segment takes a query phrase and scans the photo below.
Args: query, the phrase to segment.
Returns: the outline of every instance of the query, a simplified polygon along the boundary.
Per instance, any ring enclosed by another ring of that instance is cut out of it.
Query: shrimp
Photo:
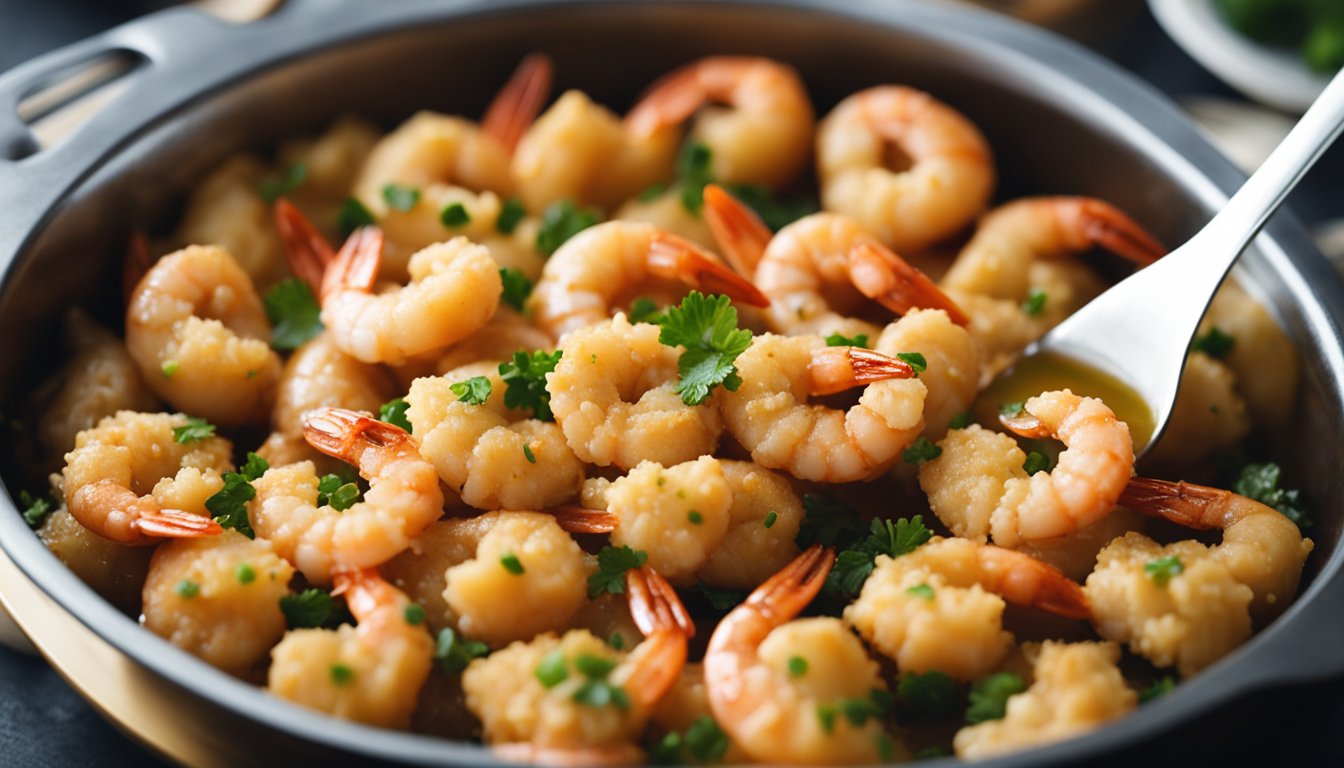
[[[381,138],[382,132],[364,120],[347,115],[337,119],[321,135],[282,143],[277,156],[276,177],[286,182],[275,190],[283,192],[286,199],[314,220],[331,224],[323,230],[329,237],[337,234],[335,227],[341,216],[341,207],[346,205],[357,177],[372,150]]]
[[[122,410],[152,411],[158,402],[142,381],[138,369],[119,338],[99,325],[82,310],[73,308],[66,312],[62,324],[62,342],[64,365],[34,393],[26,412],[42,414],[33,426],[40,446],[39,464],[45,468],[60,464],[61,457],[72,447],[79,432],[93,427],[103,418]]]
[[[851,216],[887,246],[901,252],[923,249],[961,230],[983,211],[993,191],[995,175],[990,148],[981,132],[957,111],[925,93],[903,86],[879,86],[855,93],[841,102],[819,123],[817,135],[817,162],[823,208]],[[909,163],[906,169],[893,168],[888,158],[892,144]]]
[[[290,631],[271,652],[272,662],[268,672],[268,688],[273,695],[334,716],[371,725],[396,728],[407,728],[420,691],[432,668],[434,643],[404,594],[383,579],[374,569],[338,573],[335,578],[336,592],[345,594],[346,602],[359,626],[344,625],[335,630],[303,629]]]
[[[988,524],[994,543],[1011,548],[1020,541],[1058,537],[1098,521],[1111,512],[1133,471],[1134,453],[1129,430],[1101,400],[1078,396],[1067,390],[1043,393],[1026,401],[1023,414],[1013,417],[1000,416],[1004,426],[1024,437],[1052,437],[1066,444],[1053,470],[1026,477],[1008,478]]]
[[[500,306],[486,325],[466,339],[452,346],[435,361],[434,370],[440,375],[467,365],[486,361],[497,362],[514,351],[532,352],[538,350],[551,351],[555,343],[550,335],[534,326],[527,317],[507,306]]]
[[[626,125],[634,135],[647,138],[696,116],[688,139],[704,144],[710,150],[713,175],[720,183],[760,184],[777,190],[792,181],[807,162],[813,137],[815,117],[807,92],[797,71],[781,62],[759,57],[711,56],[688,64],[659,79],[626,117]],[[714,103],[726,104],[726,108],[707,106]]]
[[[875,662],[870,659],[859,641],[835,618],[818,618],[789,622],[817,595],[835,559],[834,551],[813,545],[763,584],[719,623],[711,637],[703,662],[708,700],[716,720],[752,759],[761,762],[822,764],[876,762],[885,750],[896,747],[878,720],[867,719],[857,723],[846,717],[832,717],[829,729],[817,713],[842,698],[868,699],[872,691],[886,689]],[[807,664],[801,676],[790,672],[790,659],[803,658]]]
[[[1188,355],[1175,402],[1163,438],[1156,443],[1145,457],[1145,466],[1164,472],[1182,473],[1214,463],[1218,457],[1239,445],[1252,428],[1247,403],[1237,392],[1239,377],[1227,364],[1198,350]]]
[[[950,423],[957,415],[966,411],[978,395],[982,364],[979,347],[966,328],[956,323],[952,315],[941,309],[913,309],[881,331],[873,345],[874,351],[893,356],[903,353],[916,353],[923,356],[926,368],[918,374],[927,391],[924,406],[925,428],[922,435],[931,440],[939,440],[946,434]]]
[[[778,336],[767,334],[757,338],[735,361],[743,383],[737,391],[720,394],[725,423],[732,434],[760,466],[786,471],[801,479],[838,483],[872,478],[887,470],[924,428],[923,410],[926,388],[906,362],[856,347],[827,347],[824,339],[814,336]],[[845,411],[806,402],[808,395],[834,394],[858,386],[865,386],[856,405]]]
[[[289,593],[288,584],[294,568],[276,554],[270,542],[250,539],[232,530],[206,539],[182,539],[169,542],[155,550],[144,585],[141,620],[144,626],[177,646],[240,678],[252,672],[285,633],[286,621],[278,601]]]
[[[479,363],[452,371],[443,376],[414,379],[405,398],[410,407],[406,413],[422,455],[434,464],[440,478],[468,504],[481,509],[537,509],[560,504],[576,496],[584,478],[584,468],[558,425],[526,417],[504,406],[505,387],[495,363]],[[489,396],[480,404],[467,403],[451,390],[454,385],[481,376],[490,384]]]
[[[166,256],[154,265],[136,287],[126,312],[126,346],[148,388],[172,406],[222,426],[236,426],[261,422],[267,414],[280,373],[281,363],[268,344],[271,328],[251,281],[226,250],[212,246],[192,246]]]
[[[303,345],[290,356],[282,371],[271,418],[274,431],[258,451],[271,465],[279,466],[312,459],[324,473],[336,471],[335,461],[309,446],[303,436],[303,416],[308,412],[325,406],[340,407],[363,411],[377,411],[380,405],[394,397],[393,383],[382,369],[358,361],[339,350],[332,342],[329,334],[323,333]]]
[[[208,516],[204,501],[223,487],[222,472],[232,470],[230,442],[215,436],[181,442],[175,441],[174,430],[190,424],[182,414],[150,414],[122,411],[101,420],[96,427],[78,433],[74,448],[67,454],[62,479],[65,503],[72,516],[88,529],[105,538],[129,546],[152,546],[164,538],[185,538],[217,535],[223,529]]]
[[[1073,618],[1088,618],[1091,614],[1081,587],[1054,568],[1022,553],[957,538],[935,538],[915,551],[896,558],[880,555],[857,600],[845,610],[844,619],[878,650],[894,660],[902,671],[921,673],[936,669],[957,680],[971,681],[990,673],[1005,657],[1013,645],[1013,635],[1002,628],[1005,600]]]
[[[129,615],[137,615],[141,609],[141,590],[144,584],[153,550],[147,547],[127,547],[92,532],[72,516],[63,503],[59,509],[50,514],[37,534],[44,545],[85,583],[119,610]]]
[[[685,285],[710,293],[722,293],[753,306],[766,306],[769,302],[752,284],[735,274],[716,256],[693,244],[642,222],[611,221],[588,228],[566,241],[549,259],[527,305],[536,325],[558,338],[575,329],[592,326],[609,318],[614,308],[657,290],[670,291],[670,286],[649,285],[652,277],[679,282],[674,292],[677,299],[685,293]]]
[[[964,759],[979,759],[1026,747],[1048,743],[1072,737],[1120,717],[1136,707],[1138,696],[1126,684],[1118,665],[1120,653],[1117,644],[1106,642],[1067,643],[1048,641],[1026,646],[1028,656],[1033,658],[1033,681],[1029,690],[1007,698],[1004,718],[961,728],[952,741],[957,756]]]
[[[1238,581],[1250,587],[1254,595],[1251,607],[1252,616],[1258,621],[1266,621],[1281,613],[1296,593],[1303,566],[1314,545],[1312,540],[1302,536],[1298,526],[1277,510],[1252,499],[1224,490],[1186,483],[1179,483],[1143,478],[1133,478],[1120,496],[1120,503],[1139,512],[1164,518],[1197,530],[1222,530],[1222,542],[1211,549],[1212,557],[1225,566]]]
[[[255,285],[265,289],[288,276],[279,240],[272,226],[269,207],[258,191],[260,184],[270,175],[266,165],[252,155],[238,154],[227,159],[200,182],[192,193],[173,241],[184,246],[203,243],[214,244],[235,257],[239,266]]]
[[[376,227],[367,227],[353,233],[324,274],[321,318],[337,348],[365,363],[385,362],[396,365],[418,355],[438,351],[471,335],[486,324],[498,307],[502,285],[499,269],[486,248],[461,237],[427,247],[412,256],[409,265],[411,284],[378,295],[372,292],[382,253],[382,234]]]
[[[253,483],[257,494],[248,506],[249,520],[257,535],[272,541],[278,553],[300,570],[311,584],[329,584],[335,572],[379,566],[406,548],[411,540],[442,514],[443,500],[434,466],[420,457],[411,436],[399,428],[354,411],[337,408],[324,408],[308,412],[304,418],[304,435],[311,445],[324,453],[355,465],[370,485],[362,500],[342,512],[329,506],[317,507],[318,480],[313,463],[306,461],[284,467],[271,467]]]
[[[518,144],[512,158],[511,167],[520,194],[530,211],[540,211],[557,202],[568,199],[611,209],[654,184],[671,178],[678,145],[678,132],[675,126],[665,126],[645,137],[628,130],[618,117],[575,89],[565,93],[526,130]]]
[[[575,331],[565,338],[564,354],[547,378],[550,406],[574,454],[586,463],[630,469],[646,459],[668,466],[713,453],[723,428],[718,406],[718,389],[702,404],[688,407],[676,392],[678,349],[659,343],[659,327],[648,324],[631,325],[620,312],[614,318],[593,327]]]
[[[1293,412],[1301,371],[1297,349],[1267,309],[1234,281],[1227,281],[1216,294],[1201,324],[1200,333],[1205,334],[1215,327],[1234,341],[1224,360],[1235,374],[1235,389],[1244,400],[1251,422],[1264,429],[1277,429],[1286,425]]]
[[[629,654],[621,653],[584,630],[569,631],[562,636],[542,635],[527,643],[517,642],[485,658],[473,661],[462,676],[468,707],[483,721],[485,739],[501,759],[555,765],[610,765],[639,761],[643,756],[635,744],[654,708],[680,676],[694,627],[671,586],[646,565],[626,572],[626,586],[631,614],[646,639]]]

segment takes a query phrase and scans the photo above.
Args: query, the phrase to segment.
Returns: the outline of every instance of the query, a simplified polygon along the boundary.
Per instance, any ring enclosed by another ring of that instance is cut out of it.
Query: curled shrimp
[[[871,346],[875,351],[894,356],[903,353],[918,353],[925,359],[925,369],[918,374],[927,390],[924,406],[925,428],[922,435],[932,440],[941,439],[947,432],[949,424],[958,414],[966,411],[974,401],[979,391],[982,363],[979,347],[966,328],[958,324],[948,312],[940,309],[913,309],[881,331]]]
[[[1043,393],[1026,401],[1023,414],[1014,417],[1000,416],[1004,425],[1022,437],[1052,437],[1066,444],[1054,469],[1027,477],[1008,478],[988,524],[995,544],[1011,547],[1023,540],[1043,539],[1064,535],[1099,521],[1111,512],[1133,473],[1134,451],[1128,427],[1099,399],[1078,396],[1067,390]]]
[[[834,213],[811,214],[791,223],[772,236],[747,207],[713,184],[705,192],[707,217],[729,259],[740,270],[747,268],[756,286],[771,301],[765,315],[773,331],[791,334],[809,333],[876,336],[887,321],[870,322],[857,316],[870,314],[873,300],[899,315],[916,307],[944,309],[955,322],[964,325],[968,318],[926,275],[880,244],[854,218]]]
[[[1182,482],[1177,483],[1147,478],[1132,478],[1120,498],[1120,504],[1145,514],[1158,516],[1196,530],[1216,529],[1222,531],[1222,543],[1211,548],[1213,557],[1227,568],[1238,581],[1250,587],[1254,595],[1251,607],[1253,618],[1263,621],[1278,615],[1295,595],[1305,561],[1314,547],[1313,541],[1302,536],[1298,526],[1277,510],[1252,499],[1224,490]]]
[[[936,669],[958,680],[971,681],[990,673],[1012,648],[1013,636],[1003,629],[1002,616],[1006,601],[1074,618],[1089,618],[1090,610],[1081,586],[1065,577],[1058,569],[1018,552],[956,538],[935,538],[911,553],[895,558],[880,555],[857,600],[845,610],[844,619],[878,650],[895,661],[901,670],[921,673]]]
[[[411,540],[443,513],[443,498],[435,468],[420,456],[413,440],[404,430],[357,412],[338,408],[322,408],[305,414],[304,438],[317,450],[356,466],[370,485],[362,500],[342,512],[329,506],[318,507],[318,478],[311,461],[271,468],[254,482],[256,497],[249,505],[249,519],[258,536],[271,540],[282,557],[295,565],[312,584],[329,584],[334,572],[378,566],[408,547]]]
[[[468,504],[481,509],[538,509],[563,503],[576,496],[584,478],[584,467],[566,441],[566,436],[558,425],[527,417],[504,406],[505,387],[495,363],[480,363],[453,370],[442,376],[418,378],[412,382],[405,400],[409,405],[407,415],[422,455],[434,464],[440,478]],[[488,398],[477,404],[465,402],[451,390],[454,385],[482,376],[491,384]]]
[[[907,363],[863,348],[826,346],[825,340],[815,336],[779,336],[768,334],[756,338],[736,362],[743,383],[737,391],[721,393],[723,417],[730,432],[762,467],[784,470],[801,479],[837,483],[872,478],[887,470],[924,428],[923,409],[926,390]],[[840,393],[864,385],[857,404],[843,411],[807,401],[809,396]]]
[[[631,469],[645,459],[668,466],[713,453],[724,425],[717,404],[722,396],[717,390],[702,404],[688,407],[676,392],[678,349],[660,343],[658,326],[643,323],[632,325],[620,314],[599,325],[575,331],[565,338],[564,354],[547,378],[550,406],[574,454],[587,463]]]
[[[414,621],[409,599],[372,569],[338,573],[335,578],[336,593],[345,595],[347,605],[358,623],[355,628],[345,624],[335,630],[303,629],[289,631],[271,653],[272,660],[266,683],[271,694],[336,717],[382,727],[407,728],[420,691],[431,670],[435,645],[422,621]]]
[[[722,183],[760,184],[776,189],[789,183],[806,164],[813,135],[815,117],[806,89],[797,71],[781,62],[759,57],[712,56],[688,64],[659,79],[626,117],[626,124],[636,136],[646,137],[695,117],[689,139],[702,143],[710,149],[714,177]]]
[[[817,712],[842,697],[866,699],[872,691],[885,689],[876,664],[838,619],[818,618],[790,622],[818,593],[835,559],[834,551],[817,546],[805,551],[759,587],[719,623],[711,637],[704,658],[704,676],[709,703],[717,722],[748,755],[758,762],[824,764],[878,762],[885,733],[880,720],[853,721],[835,717],[827,730]],[[808,663],[802,675],[790,671],[790,658],[801,657]]]
[[[261,422],[266,417],[281,369],[280,361],[268,344],[271,328],[253,285],[228,252],[214,246],[192,246],[163,257],[139,280],[126,312],[126,346],[147,387],[174,407],[225,427]]]
[[[766,306],[769,302],[753,285],[736,274],[715,255],[694,244],[642,222],[611,221],[586,229],[565,242],[548,261],[528,303],[535,324],[558,338],[575,329],[591,326],[609,319],[615,308],[626,307],[634,298],[670,292],[674,304],[685,294],[687,286],[709,293],[721,293],[754,306]],[[677,282],[659,286],[657,279]]]
[[[498,267],[486,248],[461,237],[424,248],[410,258],[410,284],[379,294],[372,292],[382,254],[382,233],[375,227],[366,227],[353,233],[324,273],[321,318],[339,349],[362,362],[400,364],[412,357],[438,351],[467,337],[486,324],[498,307],[502,284]]]
[[[688,639],[694,635],[694,626],[672,587],[647,565],[626,572],[626,588],[631,614],[646,640],[626,655],[584,630],[571,631],[559,638],[545,634],[527,643],[517,642],[470,665],[462,676],[468,706],[483,722],[485,739],[501,759],[553,765],[614,765],[640,761],[642,755],[636,743],[654,708],[677,680],[686,659]],[[582,688],[603,682],[610,695],[602,699],[580,696]],[[544,663],[552,672],[544,681],[537,671]]]
[[[209,517],[204,501],[223,487],[221,473],[232,469],[230,442],[215,436],[184,442],[175,441],[174,429],[189,426],[188,418],[180,414],[151,414],[123,411],[101,420],[97,426],[77,434],[74,448],[67,454],[62,479],[65,501],[71,515],[93,533],[127,546],[152,546],[164,538],[185,538],[217,535],[223,529]]]
[[[497,362],[514,351],[553,350],[554,342],[550,335],[533,325],[527,317],[507,306],[500,306],[485,326],[469,337],[449,348],[435,363],[435,372],[441,375],[465,366],[486,361]]]
[[[983,211],[993,191],[995,175],[990,148],[981,132],[959,112],[925,93],[903,86],[879,86],[855,93],[838,104],[817,126],[817,160],[823,208],[851,216],[889,247],[899,251],[918,251],[958,232]],[[893,144],[910,163],[905,170],[892,169],[888,157]]]
[[[264,290],[287,276],[281,246],[272,227],[267,203],[258,192],[259,186],[271,174],[265,163],[253,155],[240,153],[225,160],[196,185],[189,199],[173,241],[185,247],[190,244],[215,244],[231,254],[255,285]],[[146,245],[143,264],[147,268],[151,263]]]

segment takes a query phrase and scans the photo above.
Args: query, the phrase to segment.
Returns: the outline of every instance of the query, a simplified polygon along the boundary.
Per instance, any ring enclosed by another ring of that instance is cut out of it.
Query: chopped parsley
[[[349,481],[337,474],[328,474],[319,479],[317,506],[329,506],[338,511],[345,511],[359,501],[361,493],[357,484]]]
[[[273,203],[278,199],[287,195],[296,189],[306,180],[308,171],[307,166],[302,163],[294,163],[282,175],[265,179],[258,183],[257,190],[260,196],[268,203]]]
[[[254,582],[256,578],[256,571],[250,564],[242,563],[237,566],[234,571],[236,580],[240,583],[245,585]]]
[[[647,553],[624,545],[619,547],[605,546],[598,554],[598,571],[588,576],[588,596],[593,599],[604,593],[625,594],[625,575],[628,570],[641,567],[647,560]]]
[[[1028,298],[1021,304],[1021,309],[1027,316],[1038,316],[1043,312],[1047,301],[1047,294],[1043,291],[1039,289],[1032,289],[1029,294]]]
[[[176,594],[184,599],[192,599],[199,595],[200,589],[199,585],[195,582],[184,578],[175,585],[174,590]]]
[[[180,363],[175,360],[166,360],[161,366],[160,370],[165,379],[171,379],[180,367]]]
[[[906,593],[915,597],[928,601],[932,601],[935,596],[934,590],[928,583],[921,583],[907,589]]]
[[[752,344],[752,331],[737,328],[738,314],[727,296],[702,294],[692,290],[678,306],[669,308],[660,322],[659,342],[668,346],[682,346],[685,350],[677,360],[680,379],[676,390],[685,404],[692,406],[702,404],[715,386],[721,385],[729,391],[736,391],[742,382],[733,361]]]
[[[711,587],[702,581],[696,581],[695,589],[715,611],[726,611],[742,603],[747,597],[747,593],[734,590]]]
[[[485,643],[468,639],[449,628],[444,628],[438,633],[434,658],[441,670],[450,674],[459,674],[464,671],[471,661],[489,654],[489,648]]]
[[[357,229],[375,224],[376,220],[374,216],[362,202],[353,197],[348,197],[342,204],[337,214],[337,226],[342,238],[347,237]]]
[[[820,725],[823,731],[828,734],[833,733],[838,712],[834,706],[830,705],[817,705],[816,710],[816,714]]]
[[[21,491],[19,495],[19,502],[23,508],[22,515],[29,526],[34,529],[41,528],[47,518],[54,510],[54,505],[48,497],[34,497],[26,491]]]
[[[625,642],[624,638],[619,631],[613,631],[607,639],[607,644],[615,650],[621,650],[624,648]]]
[[[1235,345],[1235,338],[1212,326],[1206,333],[1198,335],[1192,343],[1192,350],[1201,352],[1215,359],[1224,360],[1231,352]]]
[[[544,209],[536,240],[536,249],[545,256],[549,257],[574,235],[601,222],[601,213],[597,209],[580,207],[571,200],[565,199],[556,202]]]
[[[1153,700],[1165,695],[1173,690],[1176,684],[1174,680],[1171,676],[1163,676],[1139,693],[1138,699],[1140,704],[1145,704]]]
[[[411,603],[404,608],[403,615],[404,619],[408,625],[417,626],[424,623],[426,616],[424,608],[420,605],[416,603]]]
[[[379,409],[379,420],[398,427],[404,430],[408,433],[412,433],[412,426],[407,416],[409,404],[404,398],[398,397],[381,405]]]
[[[914,464],[934,459],[940,456],[943,449],[924,436],[920,436],[907,448],[902,452],[902,457],[905,462]]]
[[[1022,678],[1016,674],[1004,672],[994,674],[977,681],[971,685],[969,693],[969,704],[965,716],[966,722],[972,724],[1001,719],[1005,716],[1007,700],[1011,696],[1026,691],[1026,685]]]
[[[923,372],[927,369],[927,362],[925,358],[921,353],[913,352],[901,352],[896,354],[896,357],[907,363],[912,369],[916,375]]]
[[[503,568],[510,573],[516,575],[522,575],[525,571],[524,567],[519,558],[514,553],[508,553],[500,558],[500,563]]]
[[[345,686],[353,682],[354,676],[354,670],[347,665],[340,663],[333,663],[330,668],[330,673],[333,683],[338,686]]]
[[[382,189],[382,196],[384,200],[391,209],[401,212],[408,212],[417,206],[421,197],[421,191],[417,188],[392,183],[388,183]]]
[[[885,713],[885,708],[883,704],[885,697],[877,697],[878,691],[874,690],[874,697],[867,698],[847,697],[840,699],[837,703],[837,708],[854,727],[860,727],[870,719],[880,719]]]
[[[249,538],[255,538],[247,513],[247,503],[256,497],[256,492],[250,481],[256,478],[237,472],[225,472],[222,477],[224,484],[220,491],[206,499],[205,505],[215,521],[222,527],[235,530]],[[243,467],[245,471],[253,467],[252,458],[255,454],[249,454],[249,463]]]
[[[320,319],[320,306],[309,285],[298,277],[280,281],[268,290],[263,299],[264,309],[272,327],[270,343],[275,350],[287,351],[296,349],[322,332],[324,327]]]
[[[519,270],[512,268],[501,268],[499,272],[502,284],[501,301],[519,312],[523,312],[525,303],[533,291],[534,283]]]
[[[490,378],[483,376],[477,376],[450,385],[450,391],[457,397],[458,401],[471,405],[482,405],[487,401],[492,392],[492,384]]]
[[[712,167],[712,151],[706,144],[696,141],[687,141],[681,148],[677,157],[675,169],[679,191],[680,200],[684,208],[692,214],[699,214],[703,206],[704,199],[703,194],[705,186],[715,180]]]
[[[902,518],[895,521],[880,519],[871,520],[868,537],[838,553],[832,573],[827,577],[827,587],[847,597],[856,596],[875,567],[875,560],[878,555],[886,555],[893,558],[912,552],[931,538],[933,534],[923,524],[921,514],[908,519]]]
[[[703,764],[718,762],[726,755],[731,743],[729,738],[710,715],[703,715],[688,726],[682,740],[687,750],[695,760]]]
[[[1177,556],[1172,555],[1154,559],[1146,564],[1143,571],[1159,586],[1166,586],[1172,577],[1183,572],[1184,566]]]
[[[604,679],[590,679],[585,681],[573,695],[571,699],[583,705],[593,707],[603,707],[611,705],[622,711],[628,711],[631,707],[631,702],[628,694],[621,686],[613,684]]]
[[[566,660],[561,650],[557,648],[545,655],[534,670],[534,675],[546,689],[554,687],[568,678],[568,672]]]
[[[520,199],[516,197],[511,197],[504,201],[495,222],[495,229],[502,234],[512,234],[518,225],[526,215],[526,208]]]
[[[300,593],[287,595],[280,598],[279,605],[289,629],[311,628],[322,627],[331,619],[335,611],[334,601],[329,593],[321,589],[309,588]]]
[[[440,213],[440,220],[444,227],[452,229],[461,227],[471,222],[471,218],[470,214],[461,202],[454,202],[445,206]]]
[[[1312,526],[1312,521],[1300,497],[1300,490],[1280,488],[1281,468],[1273,462],[1260,464],[1252,463],[1247,465],[1241,470],[1232,487],[1234,492],[1275,508],[1302,529]]]
[[[254,452],[248,452],[244,463],[238,472],[250,481],[258,479],[269,469],[269,465],[267,461],[259,455]]]
[[[928,717],[940,717],[952,715],[960,709],[960,698],[955,682],[943,672],[934,670],[924,673],[907,673],[902,675],[898,684],[896,695],[898,700],[916,715]]]
[[[643,323],[660,324],[665,314],[659,312],[657,305],[653,300],[646,297],[639,297],[632,302],[628,316],[629,322],[633,324]]]
[[[806,659],[800,656],[791,656],[787,663],[788,673],[790,677],[800,677],[806,674],[809,668],[809,665]]]
[[[554,417],[549,405],[550,395],[546,388],[546,374],[553,371],[564,353],[561,349],[554,352],[536,351],[531,352],[517,351],[513,353],[512,360],[499,365],[499,372],[506,387],[504,397],[505,407],[531,410],[534,418],[543,421],[554,422]]]
[[[644,189],[636,197],[639,202],[650,202],[655,200],[669,190],[669,185],[664,182],[657,182]]]
[[[1031,451],[1027,456],[1023,466],[1024,471],[1030,476],[1042,471],[1048,471],[1051,467],[1051,461],[1043,454],[1036,451]]]
[[[790,199],[776,198],[766,186],[752,184],[731,184],[724,188],[741,202],[754,210],[768,228],[776,232],[790,223],[820,210],[817,201],[813,198],[805,196]]]
[[[532,464],[536,464],[537,461],[530,445],[525,443],[523,446],[522,450],[525,460]]]
[[[955,415],[949,423],[949,429],[963,429],[970,426],[974,420],[973,415],[966,410]]]
[[[779,517],[776,511],[771,511],[764,517],[763,524],[766,529],[771,529]]]
[[[847,337],[837,333],[833,333],[826,337],[825,341],[828,346],[842,346],[868,348],[868,336],[865,334],[858,334],[853,337]]]
[[[590,678],[599,679],[605,679],[615,667],[616,662],[608,658],[586,654],[580,654],[575,658],[574,663],[579,672]]]
[[[173,427],[173,438],[175,443],[182,444],[201,440],[214,436],[216,427],[202,418],[196,417],[189,417],[185,425]]]
[[[891,737],[885,732],[880,732],[875,738],[875,747],[880,759],[884,762],[893,762],[895,759],[895,743]]]
[[[798,548],[806,548],[814,544],[830,547],[846,548],[860,541],[870,530],[863,525],[856,510],[836,499],[820,494],[805,494],[802,499],[805,515],[796,538]]]
[[[1021,415],[1025,409],[1025,401],[1014,401],[1002,404],[1000,408],[1000,415],[1007,417],[1015,417]]]
[[[688,520],[690,523],[698,525],[703,523],[703,516],[697,510],[692,510],[688,512]]]

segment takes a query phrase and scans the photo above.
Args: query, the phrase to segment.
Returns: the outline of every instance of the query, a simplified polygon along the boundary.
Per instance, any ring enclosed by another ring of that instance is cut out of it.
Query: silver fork
[[[1123,386],[1109,388],[1119,399],[1136,398],[1130,410],[1131,418],[1151,415],[1151,422],[1133,429],[1136,451],[1140,456],[1159,439],[1169,420],[1192,338],[1214,295],[1229,269],[1298,182],[1344,128],[1344,74],[1337,74],[1293,129],[1221,210],[1185,244],[1109,289],[1027,348],[1014,366],[993,383],[987,392],[1011,392],[1024,376],[1053,378],[1059,389],[1071,381],[1115,379]]]

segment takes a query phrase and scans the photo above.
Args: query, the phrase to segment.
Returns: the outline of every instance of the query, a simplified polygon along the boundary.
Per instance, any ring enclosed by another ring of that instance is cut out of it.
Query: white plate
[[[1147,0],[1154,16],[1171,37],[1192,57],[1222,80],[1251,98],[1288,111],[1302,113],[1324,88],[1330,78],[1310,71],[1297,51],[1277,49],[1261,45],[1245,37],[1228,25],[1217,11],[1212,0]]]

